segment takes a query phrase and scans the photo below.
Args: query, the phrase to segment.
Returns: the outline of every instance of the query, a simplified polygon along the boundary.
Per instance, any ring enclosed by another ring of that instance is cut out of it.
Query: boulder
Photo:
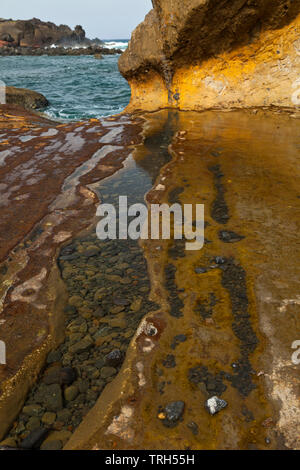
[[[42,109],[46,108],[49,104],[48,100],[41,94],[37,92],[31,90],[19,88],[8,86],[6,89],[6,103],[16,105],[24,108],[28,110],[33,110]]]

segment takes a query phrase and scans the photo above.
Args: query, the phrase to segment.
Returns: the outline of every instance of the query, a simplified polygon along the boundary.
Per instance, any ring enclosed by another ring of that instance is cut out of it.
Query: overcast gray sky
[[[122,39],[129,38],[132,31],[144,18],[144,17],[152,7],[151,0],[50,0],[10,0],[6,2],[1,2],[0,17],[4,18],[23,19],[39,18],[45,21],[51,21],[58,24],[66,24],[72,27],[78,24],[82,25],[86,31],[88,37],[92,38],[97,37],[104,39]]]

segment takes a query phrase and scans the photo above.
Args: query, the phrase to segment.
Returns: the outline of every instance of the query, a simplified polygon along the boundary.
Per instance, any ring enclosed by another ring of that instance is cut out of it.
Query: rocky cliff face
[[[85,36],[85,32],[81,26],[76,26],[74,30],[65,25],[58,26],[50,22],[43,22],[40,20],[35,18],[27,21],[19,20],[15,21],[11,20],[0,20],[0,41],[10,45],[30,47],[35,46],[48,46],[54,44],[65,44],[69,45],[76,44],[82,44],[86,40]]]
[[[198,110],[213,108],[255,107],[264,106],[297,107],[300,103],[299,95],[300,91],[300,0],[190,0],[186,3],[179,0],[152,0],[153,8],[144,21],[134,32],[128,49],[119,60],[120,71],[131,84],[132,96],[129,110],[141,109],[152,110],[165,106]]]

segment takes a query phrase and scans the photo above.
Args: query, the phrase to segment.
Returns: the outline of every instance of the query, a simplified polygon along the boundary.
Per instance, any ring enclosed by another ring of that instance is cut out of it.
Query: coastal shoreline
[[[221,2],[194,0],[183,6],[182,0],[153,0],[153,8],[133,34],[129,46],[119,59],[119,70],[131,87],[131,102],[121,113],[105,117],[56,122],[30,110],[47,104],[46,98],[29,90],[6,89],[10,104],[0,106],[0,187],[1,201],[0,252],[0,343],[6,347],[6,361],[0,365],[0,449],[10,448],[28,450],[299,450],[299,314],[299,218],[300,18],[300,1],[265,0],[241,6],[239,0]],[[22,55],[81,55],[83,50],[101,60],[104,54],[118,55],[121,51],[93,46],[80,25],[72,29],[34,19],[29,22],[0,21],[0,53]],[[117,207],[123,195],[130,206],[143,204],[150,215],[153,205],[160,205],[164,229],[164,207],[181,208],[181,224],[171,224],[169,235],[156,237],[148,225],[148,238],[123,237]],[[63,67],[66,73],[63,100],[71,88],[77,110],[79,96],[90,89],[85,85],[86,73],[97,75],[102,65],[91,59],[76,59],[77,89],[67,61],[48,60],[56,77]],[[109,204],[116,216],[114,234],[103,241],[96,230],[100,204]],[[107,70],[102,83],[108,90],[108,102],[113,101],[110,91],[118,81],[115,59],[102,61]],[[185,245],[196,236],[197,222],[204,222],[204,237],[201,249],[188,250]],[[203,206],[201,220],[194,213],[186,233],[184,206]],[[117,78],[114,83],[106,63],[111,62]],[[20,61],[30,68],[38,59]]]

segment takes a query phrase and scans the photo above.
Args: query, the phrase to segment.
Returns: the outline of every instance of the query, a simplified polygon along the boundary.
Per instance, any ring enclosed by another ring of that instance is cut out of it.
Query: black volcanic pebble
[[[198,425],[194,422],[192,421],[187,424],[187,426],[195,436],[198,435],[199,431]]]
[[[21,442],[20,447],[20,448],[24,450],[39,449],[42,443],[46,438],[50,430],[46,428],[39,427],[33,431]]]
[[[202,267],[199,267],[195,268],[195,273],[198,274],[203,274],[207,272],[207,268]]]
[[[216,264],[221,265],[221,264],[225,264],[226,260],[224,257],[220,256],[216,256],[215,259]]]
[[[74,368],[70,367],[64,367],[66,368],[62,368],[60,372],[60,383],[63,385],[70,385],[76,380],[77,376],[76,370]]]
[[[245,238],[245,237],[236,233],[232,231],[225,231],[223,230],[219,232],[219,236],[220,240],[226,243],[232,243],[240,241]]]
[[[122,352],[118,349],[116,349],[112,351],[105,357],[105,363],[107,366],[114,367],[119,366],[122,362],[124,357]]]
[[[179,421],[183,414],[185,406],[185,403],[182,401],[176,401],[170,403],[166,405],[165,409],[165,413],[166,417],[165,422],[166,425],[171,424],[175,424]]]

